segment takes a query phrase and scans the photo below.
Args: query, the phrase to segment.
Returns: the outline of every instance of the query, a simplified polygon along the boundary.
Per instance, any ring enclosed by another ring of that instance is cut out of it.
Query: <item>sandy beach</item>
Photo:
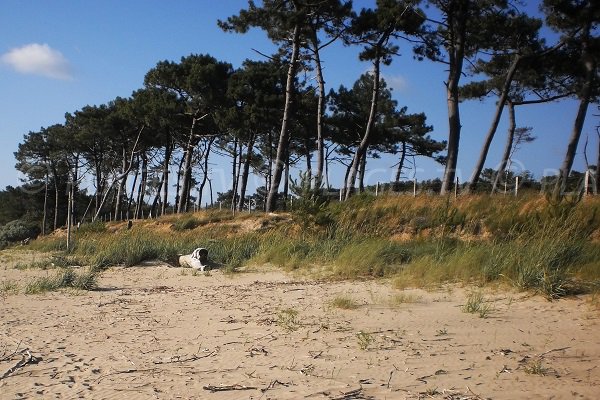
[[[419,289],[397,290],[387,281],[339,282],[317,281],[266,268],[230,275],[217,270],[204,274],[161,265],[126,268],[114,267],[102,273],[98,290],[88,292],[67,290],[34,295],[6,292],[1,294],[0,334],[0,398],[115,399],[421,399],[600,399],[600,308],[590,295],[550,302],[539,296],[502,289],[481,289],[487,310],[484,316],[463,311],[468,295],[478,289],[451,285],[426,291]],[[32,277],[56,273],[52,271],[4,269],[0,269],[0,282],[15,282],[22,288]]]

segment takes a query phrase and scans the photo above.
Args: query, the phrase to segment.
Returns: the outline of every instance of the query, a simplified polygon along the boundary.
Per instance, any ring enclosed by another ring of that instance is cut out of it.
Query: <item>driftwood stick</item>
[[[220,386],[210,385],[203,386],[203,389],[206,390],[210,391],[212,393],[224,391],[250,390],[254,390],[258,389],[256,387],[246,386],[238,384],[233,384],[235,385],[224,385]]]
[[[40,357],[36,357],[32,355],[29,349],[25,349],[20,351],[22,357],[20,361],[16,363],[13,367],[9,368],[4,374],[0,376],[0,380],[4,379],[13,373],[17,370],[23,367],[28,364],[37,364],[41,359]]]
[[[1,359],[0,357],[0,361],[7,361],[11,359],[17,354],[21,353],[24,350],[19,351],[19,347],[20,347],[22,341],[19,341],[15,350],[11,354],[7,355],[6,356],[6,352],[3,352],[2,357]]]
[[[553,352],[562,351],[566,350],[570,348],[570,346],[567,347],[557,348],[549,350],[538,355],[538,357],[542,357],[548,354]]]
[[[214,355],[218,352],[216,351],[212,351],[211,353],[201,356],[194,354],[190,357],[186,358],[180,358],[172,359],[168,361],[154,361],[154,364],[165,364],[180,363],[197,361],[197,360],[209,357]]]

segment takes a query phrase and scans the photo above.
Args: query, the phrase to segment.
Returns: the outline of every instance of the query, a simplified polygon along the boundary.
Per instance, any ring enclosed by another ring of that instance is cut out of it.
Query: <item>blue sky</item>
[[[222,32],[215,22],[236,13],[247,4],[241,0],[118,0],[89,1],[77,0],[1,0],[0,5],[0,111],[0,169],[0,187],[20,185],[13,154],[26,133],[64,121],[64,113],[78,110],[87,105],[101,105],[119,96],[126,97],[142,86],[145,73],[162,60],[176,60],[193,53],[206,53],[239,67],[245,58],[260,59],[254,48],[268,54],[274,48],[261,30],[253,30],[243,35]],[[447,113],[444,87],[445,73],[443,65],[413,61],[408,44],[401,43],[404,55],[395,59],[392,64],[384,69],[384,75],[401,106],[407,105],[409,112],[425,112],[434,128],[433,137],[443,141],[447,136]],[[526,169],[532,171],[537,178],[558,168],[562,159],[577,107],[576,101],[563,101],[558,103],[517,108],[518,126],[531,126],[537,141],[522,148],[515,158]],[[463,127],[457,174],[461,181],[468,180],[492,117],[494,100],[473,101],[462,103],[461,114]],[[358,48],[345,48],[339,45],[325,50],[323,56],[328,89],[343,84],[350,86],[370,66],[357,60]],[[589,110],[574,168],[580,170],[584,168],[582,151],[585,138],[589,135],[588,156],[593,164],[599,144],[595,128],[600,123],[596,106],[591,106]],[[384,158],[368,162],[368,183],[390,181],[396,160]],[[498,163],[505,140],[506,120],[505,114],[492,146],[486,167],[493,167]],[[441,178],[442,168],[433,162],[418,160],[417,179]],[[214,165],[216,191],[224,191],[218,184],[227,185],[228,164]],[[341,171],[332,165],[331,183],[338,187],[342,178]],[[372,4],[366,0],[355,0],[355,6]],[[531,9],[537,8],[529,1]]]

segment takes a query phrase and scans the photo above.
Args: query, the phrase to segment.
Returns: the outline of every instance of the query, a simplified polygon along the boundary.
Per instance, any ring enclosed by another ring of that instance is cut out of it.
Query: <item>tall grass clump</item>
[[[94,269],[90,268],[76,272],[72,269],[65,269],[57,273],[52,276],[48,276],[36,278],[28,283],[25,287],[25,294],[35,294],[53,291],[63,288],[70,288],[82,290],[93,290],[97,288],[98,271]]]
[[[379,238],[366,238],[348,244],[343,248],[335,261],[334,272],[336,276],[344,279],[362,277],[379,277],[388,276],[397,272],[411,259],[411,254],[403,244]]]

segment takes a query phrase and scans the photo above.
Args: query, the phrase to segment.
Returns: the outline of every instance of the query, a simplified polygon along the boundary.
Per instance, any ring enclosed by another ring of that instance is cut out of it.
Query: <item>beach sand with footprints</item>
[[[217,270],[204,273],[161,265],[127,268],[113,267],[102,273],[97,291],[64,290],[28,296],[18,289],[34,277],[55,273],[51,271],[0,269],[0,282],[10,282],[14,290],[2,292],[0,318],[0,399],[38,398],[141,399],[438,399],[513,399],[517,398],[592,399],[600,398],[600,307],[592,296],[573,297],[551,302],[539,296],[502,289],[483,289],[448,286],[425,291],[420,289],[397,290],[387,281],[324,282],[263,268],[230,275]],[[482,294],[479,312],[468,313],[465,306],[474,292]]]

